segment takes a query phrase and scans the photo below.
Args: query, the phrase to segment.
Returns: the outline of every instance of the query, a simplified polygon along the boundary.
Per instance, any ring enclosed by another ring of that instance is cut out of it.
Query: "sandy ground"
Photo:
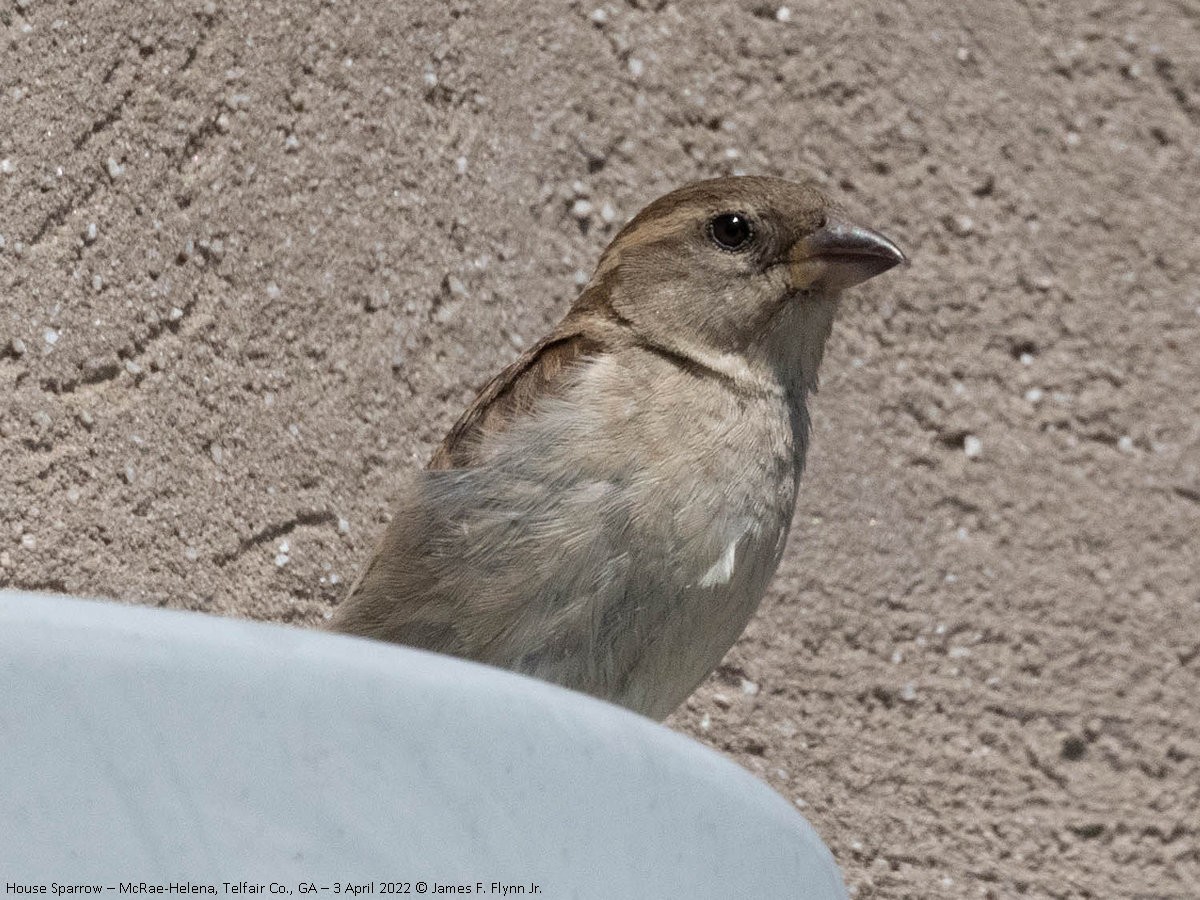
[[[816,437],[788,556],[760,614],[722,668],[671,723],[731,755],[797,803],[830,843],[858,897],[1194,897],[1200,878],[1200,264],[1200,9],[1192,2],[796,2],[785,11],[763,3],[367,3],[15,2],[0,7],[0,583],[303,624],[316,623],[338,600],[382,529],[398,474],[422,462],[477,388],[561,315],[613,230],[652,197],[693,178],[737,171],[813,177],[908,249],[915,264],[855,291],[838,326],[814,408]]]

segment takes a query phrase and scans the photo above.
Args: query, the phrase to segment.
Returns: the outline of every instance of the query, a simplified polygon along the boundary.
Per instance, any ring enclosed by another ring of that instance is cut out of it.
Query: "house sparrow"
[[[553,681],[661,720],[680,704],[722,659],[758,606],[785,547],[810,431],[806,397],[817,387],[817,370],[842,290],[890,269],[906,259],[893,242],[871,230],[849,223],[815,186],[766,177],[728,177],[689,184],[653,202],[620,231],[605,250],[590,282],[557,327],[487,385],[436,450],[428,467],[407,480],[382,542],[332,619],[335,630],[465,657]]]

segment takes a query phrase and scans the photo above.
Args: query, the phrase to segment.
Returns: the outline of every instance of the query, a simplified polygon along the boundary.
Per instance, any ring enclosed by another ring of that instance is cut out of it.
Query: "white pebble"
[[[591,22],[597,25],[603,25],[607,23],[610,17],[604,8],[597,8],[590,13],[589,18]]]
[[[119,163],[115,158],[110,156],[106,161],[106,167],[109,177],[114,180],[122,176],[125,172],[125,166]]]
[[[51,346],[55,345],[58,341],[60,336],[60,332],[54,329],[49,329],[49,328],[44,331],[43,336],[45,343]]]
[[[96,223],[92,222],[87,225],[84,236],[85,243],[92,244],[98,237],[98,227]]]
[[[581,198],[575,201],[571,208],[571,213],[576,219],[585,220],[590,217],[593,211],[593,206],[590,201]]]
[[[12,174],[15,170],[15,165],[10,158],[6,158],[0,161],[0,173],[7,175]]]
[[[465,175],[468,169],[468,159],[464,156],[459,156],[455,161],[455,167],[456,173],[460,176]]]
[[[631,57],[628,61],[628,70],[631,76],[636,79],[640,78],[644,72],[644,65],[643,61],[635,57]]]
[[[602,205],[600,211],[600,216],[603,222],[610,224],[614,222],[616,218],[616,213],[615,209],[611,203],[606,201]],[[1198,312],[1200,312],[1200,308],[1198,308]]]
[[[754,696],[758,694],[760,690],[760,686],[756,683],[750,680],[743,678],[740,683],[742,693],[748,696]]]
[[[968,459],[977,459],[982,453],[983,447],[981,439],[974,435],[967,435],[963,441],[963,450]]]
[[[1117,442],[1117,448],[1120,452],[1128,454],[1133,454],[1135,447],[1132,437],[1128,435],[1124,435],[1119,438]]]
[[[1024,396],[1025,400],[1033,404],[1039,403],[1044,397],[1044,391],[1038,387],[1033,387],[1026,391]]]
[[[792,17],[791,10],[786,6],[780,6],[775,13],[775,19],[781,23],[786,23],[790,21]]]
[[[36,548],[37,541],[34,535],[29,533],[27,533],[22,535],[20,542],[22,547],[27,550],[32,550]]]
[[[899,693],[900,699],[905,702],[914,702],[917,697],[917,692],[915,686],[911,683],[906,683],[901,689]]]

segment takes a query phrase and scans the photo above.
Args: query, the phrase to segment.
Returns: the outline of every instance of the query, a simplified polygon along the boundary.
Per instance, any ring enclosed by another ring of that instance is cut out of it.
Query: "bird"
[[[681,704],[720,662],[755,613],[784,552],[810,438],[808,399],[818,388],[818,369],[843,291],[907,261],[897,245],[877,231],[856,224],[812,182],[761,176],[731,176],[689,183],[650,203],[614,236],[576,300],[556,327],[486,384],[436,449],[427,466],[402,479],[393,515],[376,550],[332,615],[331,630],[458,656],[550,681],[662,720]]]

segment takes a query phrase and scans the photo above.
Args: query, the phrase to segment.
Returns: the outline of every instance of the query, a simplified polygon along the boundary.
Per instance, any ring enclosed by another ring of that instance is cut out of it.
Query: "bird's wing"
[[[430,469],[441,470],[471,467],[480,461],[482,438],[505,430],[516,418],[530,411],[535,401],[556,394],[579,363],[603,350],[604,344],[599,338],[565,321],[561,326],[525,353],[491,380],[459,419],[435,451],[429,464]]]
[[[630,493],[626,487],[608,482],[567,479],[553,486],[509,470],[501,475],[485,467],[417,472],[406,484],[395,515],[375,556],[334,616],[336,630],[462,656],[537,675],[592,693],[602,693],[636,662],[633,654],[654,624],[645,618],[644,597],[671,591],[670,584],[641,584],[644,579],[671,575],[665,560],[645,558],[666,552],[657,542],[630,540]]]

